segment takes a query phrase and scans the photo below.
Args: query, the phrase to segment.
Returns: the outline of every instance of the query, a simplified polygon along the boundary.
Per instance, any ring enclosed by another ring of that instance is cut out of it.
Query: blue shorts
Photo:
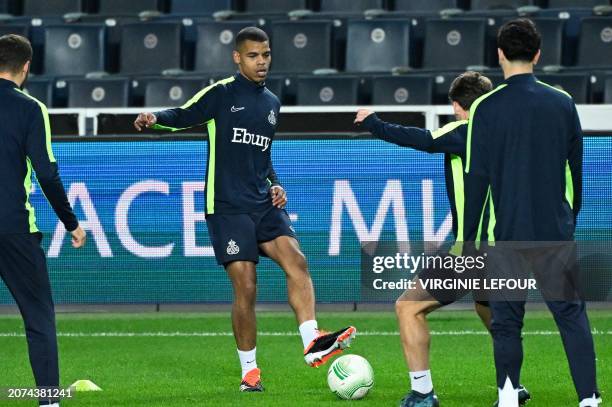
[[[266,210],[242,214],[216,214],[208,215],[206,219],[209,234],[213,247],[217,263],[224,266],[233,261],[251,261],[258,264],[260,254],[266,256],[259,249],[259,244],[265,242],[273,240],[280,236],[288,236],[297,238],[286,210],[271,206]]]

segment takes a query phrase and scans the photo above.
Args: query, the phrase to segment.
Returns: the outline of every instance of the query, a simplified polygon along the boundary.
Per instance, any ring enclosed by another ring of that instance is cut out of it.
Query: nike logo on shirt
[[[236,107],[232,106],[231,108],[231,112],[237,112],[242,110],[246,108],[244,107]]]

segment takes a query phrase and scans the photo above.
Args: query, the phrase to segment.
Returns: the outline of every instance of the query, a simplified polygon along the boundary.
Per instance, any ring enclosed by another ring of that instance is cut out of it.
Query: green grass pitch
[[[62,403],[63,406],[177,406],[396,406],[409,387],[394,314],[389,312],[320,313],[318,317],[320,327],[332,330],[353,323],[358,329],[358,335],[349,351],[366,357],[374,367],[375,386],[365,399],[352,402],[337,399],[328,389],[326,382],[328,364],[318,369],[307,367],[303,362],[301,342],[292,313],[267,313],[258,314],[258,362],[266,392],[261,394],[242,394],[238,392],[240,370],[228,313],[68,314],[58,314],[58,324],[62,385],[66,386],[78,379],[90,379],[102,388],[102,392],[80,393]],[[430,319],[432,334],[432,372],[436,391],[444,407],[491,406],[496,398],[491,342],[473,312],[465,311],[435,312]],[[548,312],[527,312],[524,341],[525,357],[521,381],[528,387],[533,397],[530,407],[578,406],[560,339],[553,321]],[[21,320],[16,316],[0,316],[0,387],[33,387]],[[595,331],[599,385],[605,401],[612,397],[612,311],[590,311],[592,327]],[[0,406],[32,406],[34,402],[0,400]]]

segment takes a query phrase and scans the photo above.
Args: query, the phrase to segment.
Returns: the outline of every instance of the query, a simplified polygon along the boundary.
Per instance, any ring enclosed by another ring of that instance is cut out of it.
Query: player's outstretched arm
[[[362,126],[376,137],[383,140],[400,146],[413,148],[422,151],[433,152],[431,149],[433,145],[433,138],[431,134],[428,130],[420,128],[403,126],[386,122],[379,119],[373,111],[366,109],[359,109],[356,114],[354,124]]]

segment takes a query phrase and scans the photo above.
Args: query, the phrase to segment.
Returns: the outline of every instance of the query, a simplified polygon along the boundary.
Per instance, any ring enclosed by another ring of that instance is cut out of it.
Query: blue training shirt
[[[480,204],[466,209],[467,224],[478,224],[474,219],[483,218],[483,205],[489,206],[488,240],[518,241],[564,241],[573,240],[576,220],[581,205],[583,140],[580,122],[574,102],[569,94],[537,80],[533,74],[522,74],[509,77],[503,84],[475,101],[470,111],[466,157],[466,171],[481,177],[482,183],[478,192]]]
[[[157,124],[152,128],[173,131],[206,124],[208,132],[208,155],[206,175],[206,214],[231,214],[248,213],[266,209],[271,206],[270,185],[280,185],[271,163],[271,149],[280,109],[280,100],[261,83],[255,83],[238,73],[233,76],[217,82],[203,89],[182,107],[156,112]]]
[[[72,231],[78,227],[78,222],[69,203],[59,175],[58,168],[51,146],[51,132],[49,116],[45,105],[22,91],[11,81],[0,78],[0,172],[1,176],[0,185],[0,233],[35,233],[39,231],[36,224],[35,212],[29,200],[32,188],[32,177],[34,171],[43,192],[57,215],[68,231]]]

